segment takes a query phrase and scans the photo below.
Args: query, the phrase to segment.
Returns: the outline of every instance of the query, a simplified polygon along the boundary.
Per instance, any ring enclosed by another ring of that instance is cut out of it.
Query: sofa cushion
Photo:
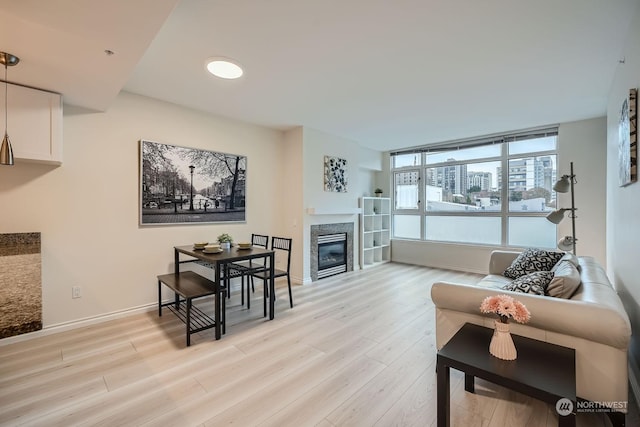
[[[481,287],[497,289],[502,289],[506,285],[510,284],[513,280],[501,275],[489,274],[482,279],[477,285]]]
[[[547,295],[560,298],[571,298],[581,284],[581,277],[577,267],[570,260],[561,260],[554,268],[554,276],[547,288]]]
[[[504,272],[504,276],[514,279],[516,279],[527,274],[538,271],[550,271],[553,267],[565,254],[564,252],[559,252],[533,248],[528,248],[520,254],[518,256]]]
[[[525,275],[518,278],[503,287],[504,290],[541,295],[545,295],[547,287],[552,281],[555,273],[547,271],[537,271]]]

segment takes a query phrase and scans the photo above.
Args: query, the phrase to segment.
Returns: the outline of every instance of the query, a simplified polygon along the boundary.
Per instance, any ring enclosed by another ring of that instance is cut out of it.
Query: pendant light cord
[[[6,60],[5,61],[5,112],[5,136],[8,135],[8,89],[7,70],[8,66]]]

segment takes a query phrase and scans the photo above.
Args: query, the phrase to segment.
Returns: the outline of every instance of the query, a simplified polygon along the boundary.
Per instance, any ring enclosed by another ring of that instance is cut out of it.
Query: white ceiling
[[[105,111],[121,89],[239,120],[280,129],[303,125],[358,142],[367,147],[383,150],[596,117],[606,114],[607,98],[629,27],[640,0],[325,0],[321,1],[301,0],[0,0],[0,49],[22,57],[19,65],[9,69],[9,80],[62,93],[67,104]],[[237,81],[226,81],[207,74],[203,63],[211,56],[229,56],[242,64],[246,74]],[[116,52],[108,57],[104,49]]]

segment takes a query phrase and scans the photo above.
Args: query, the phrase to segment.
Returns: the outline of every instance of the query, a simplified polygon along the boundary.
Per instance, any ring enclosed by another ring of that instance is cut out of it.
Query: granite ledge
[[[0,234],[0,256],[8,256],[32,254],[39,254],[41,251],[41,232],[31,232],[29,233],[10,233]]]

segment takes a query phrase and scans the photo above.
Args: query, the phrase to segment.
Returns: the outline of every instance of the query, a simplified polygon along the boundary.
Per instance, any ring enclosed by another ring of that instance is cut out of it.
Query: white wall
[[[640,379],[640,343],[637,337],[640,330],[640,286],[638,265],[640,261],[640,220],[638,214],[640,210],[640,182],[633,183],[625,187],[620,187],[618,180],[618,124],[621,107],[631,88],[640,89],[640,7],[638,7],[630,28],[626,43],[621,55],[625,60],[624,64],[619,64],[615,76],[609,97],[607,113],[607,270],[624,304],[631,321],[633,333],[630,347],[630,365],[636,380]]]
[[[294,282],[303,283],[303,258],[305,237],[304,228],[304,216],[303,187],[304,183],[303,140],[303,127],[298,127],[284,133],[284,143],[285,147],[283,160],[284,180],[283,190],[273,196],[275,201],[283,206],[282,216],[283,220],[283,228],[289,237],[293,238],[292,249],[291,277]]]
[[[558,175],[569,174],[569,163],[574,160],[574,171],[577,176],[578,183],[575,188],[575,198],[578,209],[576,232],[579,239],[578,254],[593,256],[604,265],[606,241],[604,233],[605,227],[605,181],[606,177],[604,160],[606,151],[605,118],[596,118],[577,122],[559,124],[558,149],[559,162]],[[448,269],[481,273],[487,273],[490,254],[496,247],[453,244],[449,243],[421,242],[393,239],[392,244],[392,260],[396,262],[404,262]],[[558,238],[571,233],[571,221],[567,217],[558,228]],[[570,199],[568,195],[561,195],[561,206],[570,206]]]
[[[602,265],[606,266],[606,240],[605,236],[606,216],[606,117],[560,124],[559,130],[558,165],[557,169],[558,177],[570,173],[570,162],[574,161],[574,170],[577,182],[575,186],[576,226],[576,235],[578,239],[576,250],[577,254],[592,256]],[[558,226],[558,238],[571,234],[571,220],[566,214],[564,219]],[[571,202],[569,193],[558,193],[559,207],[571,207]]]
[[[374,189],[370,188],[364,188],[361,182],[362,178],[360,172],[360,159],[364,158],[368,165],[371,161],[370,157],[362,155],[361,152],[371,152],[355,142],[306,127],[303,131],[304,145],[304,169],[305,173],[304,188],[304,203],[306,208],[313,207],[317,208],[331,206],[347,208],[358,208],[358,197],[366,193],[371,194]],[[347,160],[348,168],[348,191],[344,193],[330,192],[324,191],[324,156],[340,157]]]
[[[316,224],[350,222],[354,222],[354,269],[358,267],[358,259],[357,250],[359,242],[358,229],[358,215],[354,213],[348,213],[358,208],[358,199],[363,196],[373,194],[373,186],[375,171],[382,168],[381,162],[382,154],[365,148],[353,141],[338,137],[305,127],[303,131],[303,167],[304,173],[303,194],[303,203],[305,210],[312,208],[319,210],[333,209],[344,214],[328,215],[304,215],[304,251],[302,255],[304,283],[311,282],[310,269],[310,226]],[[324,155],[346,159],[348,166],[348,191],[344,193],[328,192],[324,191]]]
[[[0,204],[2,208],[0,233],[42,231],[43,319],[45,327],[157,302],[156,275],[172,271],[173,246],[213,239],[222,232],[229,232],[236,240],[249,239],[251,232],[263,232],[271,235],[284,233],[281,207],[277,202],[283,189],[284,144],[282,132],[220,118],[140,96],[122,93],[106,113],[83,113],[67,107],[64,118],[64,161],[61,167],[22,163],[0,169]],[[248,157],[247,223],[236,224],[142,227],[138,225],[139,152],[138,143],[140,139],[244,155]],[[82,299],[71,299],[71,286],[82,286]]]

